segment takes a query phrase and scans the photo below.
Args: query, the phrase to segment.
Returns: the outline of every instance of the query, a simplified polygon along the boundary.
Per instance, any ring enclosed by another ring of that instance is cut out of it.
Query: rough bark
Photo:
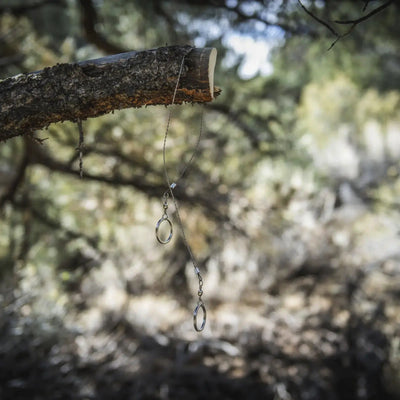
[[[216,50],[211,48],[197,49],[187,46],[171,46],[152,50],[124,53],[95,60],[91,60],[75,64],[61,64],[36,72],[16,76],[0,82],[0,140],[5,140],[18,135],[30,134],[35,130],[43,128],[54,122],[69,120],[74,121],[98,116],[119,109],[161,104],[167,105],[171,103],[182,60],[185,56],[184,66],[175,100],[178,105],[184,102],[210,102],[219,91],[213,87],[213,78]]]

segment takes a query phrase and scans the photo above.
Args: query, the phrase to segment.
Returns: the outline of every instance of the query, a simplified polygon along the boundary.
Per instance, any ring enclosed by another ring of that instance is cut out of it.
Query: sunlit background
[[[400,210],[400,44],[399,5],[395,2],[352,29],[330,21],[357,19],[384,5],[385,1],[303,1],[303,5],[344,35],[329,51],[336,37],[303,9],[298,1],[244,1],[0,0],[0,79],[60,63],[81,61],[124,51],[149,49],[174,44],[218,48],[215,83],[223,92],[211,104],[174,106],[166,153],[168,171],[172,179],[177,177],[194,150],[204,108],[204,129],[195,160],[179,184],[184,196],[178,197],[183,226],[204,278],[204,300],[208,311],[206,329],[200,334],[193,330],[192,313],[197,301],[197,280],[171,204],[169,211],[176,232],[170,245],[162,246],[155,239],[154,228],[163,211],[161,198],[165,190],[162,149],[168,110],[164,107],[129,109],[85,121],[84,180],[79,180],[78,127],[70,122],[54,124],[34,136],[45,140],[41,145],[31,137],[18,137],[0,144],[0,399],[307,399],[400,399]]]

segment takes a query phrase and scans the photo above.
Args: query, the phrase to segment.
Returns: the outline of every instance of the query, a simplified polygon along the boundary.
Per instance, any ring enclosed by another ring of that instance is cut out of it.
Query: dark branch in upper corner
[[[340,24],[346,25],[347,24],[351,25],[349,29],[344,33],[338,36],[334,42],[333,42],[328,50],[329,50],[341,39],[349,35],[357,25],[369,19],[375,15],[382,11],[386,8],[392,3],[394,2],[394,0],[390,0],[373,10],[371,12],[364,16],[360,18],[353,20],[345,20],[347,21],[341,20],[336,20],[335,23]],[[363,9],[364,11],[368,3],[368,2],[367,2]]]
[[[129,50],[109,42],[107,38],[103,35],[97,31],[96,26],[98,19],[97,13],[94,5],[93,4],[92,0],[79,0],[81,11],[81,23],[87,40],[101,50],[108,54],[122,53]]]
[[[352,24],[356,25],[367,20],[385,9],[391,4],[395,1],[393,0],[388,0],[388,1],[375,9],[371,11],[371,12],[364,16],[354,20],[335,20],[334,22],[338,24]]]
[[[303,5],[302,0],[298,0],[298,2],[302,8],[306,13],[320,24],[327,28],[336,38],[328,49],[328,51],[331,50],[338,41],[349,35],[358,24],[367,20],[385,9],[396,0],[389,0],[380,6],[376,8],[364,16],[357,19],[349,20],[337,20],[333,21],[337,24],[346,25],[351,25],[347,31],[343,33],[339,33],[327,22],[320,18],[308,9]],[[367,7],[371,0],[366,0],[362,11],[365,11]]]

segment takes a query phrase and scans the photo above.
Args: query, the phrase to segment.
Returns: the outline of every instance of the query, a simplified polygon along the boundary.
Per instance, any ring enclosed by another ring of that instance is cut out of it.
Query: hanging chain
[[[82,120],[79,118],[77,122],[79,131],[79,141],[77,149],[78,152],[79,150],[79,169],[80,179],[83,179],[83,156],[84,140],[84,136],[82,124]]]
[[[163,167],[165,179],[168,187],[167,191],[163,194],[163,201],[164,213],[161,219],[157,222],[156,229],[156,236],[158,241],[162,243],[168,243],[172,237],[172,224],[169,219],[166,211],[168,207],[168,198],[171,197],[174,204],[178,223],[182,236],[184,244],[187,250],[194,268],[198,281],[198,301],[193,313],[193,324],[194,328],[198,333],[204,329],[206,322],[206,309],[202,299],[203,293],[203,279],[196,259],[188,242],[180,214],[178,204],[173,192],[178,183],[184,176],[193,161],[198,150],[203,130],[203,108],[201,115],[199,134],[194,150],[189,160],[186,164],[176,181],[171,183],[166,166],[166,144],[168,136],[172,114],[172,110],[169,109],[163,143]],[[158,229],[163,221],[168,221],[170,228],[170,233],[167,239],[161,242],[158,233]],[[193,49],[190,49],[183,57],[181,63],[179,72],[171,104],[172,106],[174,104],[184,64],[185,57]],[[203,316],[200,327],[198,326],[197,317],[200,310],[202,310]]]

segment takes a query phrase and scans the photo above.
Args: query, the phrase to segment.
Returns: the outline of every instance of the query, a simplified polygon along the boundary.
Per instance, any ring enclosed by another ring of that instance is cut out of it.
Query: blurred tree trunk
[[[74,64],[61,64],[36,72],[18,75],[0,82],[0,140],[5,140],[18,135],[31,134],[34,130],[46,127],[51,123],[68,120],[75,121],[101,115],[117,109],[162,104],[166,105],[171,104],[183,57],[186,57],[174,103],[191,102],[211,102],[217,93],[213,85],[213,78],[216,55],[216,50],[211,48],[197,49],[187,46],[172,46],[140,52],[129,52]]]

